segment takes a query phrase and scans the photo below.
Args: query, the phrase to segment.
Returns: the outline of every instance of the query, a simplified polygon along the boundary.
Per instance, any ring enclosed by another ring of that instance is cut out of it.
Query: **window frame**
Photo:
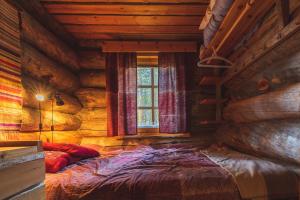
[[[148,64],[141,64],[137,66],[137,70],[140,68],[151,68],[151,85],[139,85],[137,81],[137,90],[140,88],[146,88],[151,89],[151,97],[152,95],[151,102],[151,106],[138,106],[137,104],[137,113],[140,109],[141,110],[151,109],[152,119],[152,124],[154,124],[155,120],[155,110],[159,110],[158,106],[159,105],[155,106],[155,89],[157,88],[158,91],[159,84],[155,85],[154,73],[154,69],[157,68],[158,70],[158,65]],[[143,127],[139,127],[139,124],[137,123],[138,132],[141,133],[149,133],[158,132],[159,130],[159,125],[157,126],[152,126],[146,127],[148,126]],[[138,102],[137,103],[138,105]]]

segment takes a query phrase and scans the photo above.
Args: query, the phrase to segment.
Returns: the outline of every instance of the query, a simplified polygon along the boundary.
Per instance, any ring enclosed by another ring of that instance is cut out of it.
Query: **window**
[[[137,108],[138,128],[140,129],[147,128],[145,129],[154,128],[159,128],[159,123],[158,100],[158,68],[156,64],[156,66],[138,65],[137,70]]]

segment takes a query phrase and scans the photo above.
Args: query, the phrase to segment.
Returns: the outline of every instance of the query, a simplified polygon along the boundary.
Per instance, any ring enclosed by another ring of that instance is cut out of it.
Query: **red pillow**
[[[68,153],[73,157],[78,157],[82,159],[90,158],[99,156],[100,155],[99,152],[93,149],[81,146],[74,144],[53,143],[43,143],[43,149],[46,151],[60,151]]]
[[[45,158],[46,172],[49,173],[55,173],[61,170],[69,164],[70,164],[71,158],[71,157],[68,153],[57,151],[45,151]]]

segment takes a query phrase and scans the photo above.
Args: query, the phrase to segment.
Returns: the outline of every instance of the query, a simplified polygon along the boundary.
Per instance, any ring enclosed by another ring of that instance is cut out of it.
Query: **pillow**
[[[71,158],[71,156],[67,153],[59,151],[45,151],[45,160],[46,172],[49,173],[55,173],[61,170],[69,164],[70,164]]]
[[[100,155],[99,152],[93,149],[81,146],[74,144],[55,143],[49,143],[45,142],[47,143],[43,143],[43,149],[46,151],[61,151],[67,153],[71,155],[71,157],[77,157],[81,159],[85,159],[99,156]]]

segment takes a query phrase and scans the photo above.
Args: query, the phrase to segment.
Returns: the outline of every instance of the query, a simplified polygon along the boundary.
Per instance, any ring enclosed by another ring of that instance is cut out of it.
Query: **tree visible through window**
[[[137,71],[137,105],[138,107],[137,112],[138,124],[138,128],[158,128],[159,124],[159,118],[158,120],[159,115],[158,110],[158,67],[156,66],[138,66]]]

